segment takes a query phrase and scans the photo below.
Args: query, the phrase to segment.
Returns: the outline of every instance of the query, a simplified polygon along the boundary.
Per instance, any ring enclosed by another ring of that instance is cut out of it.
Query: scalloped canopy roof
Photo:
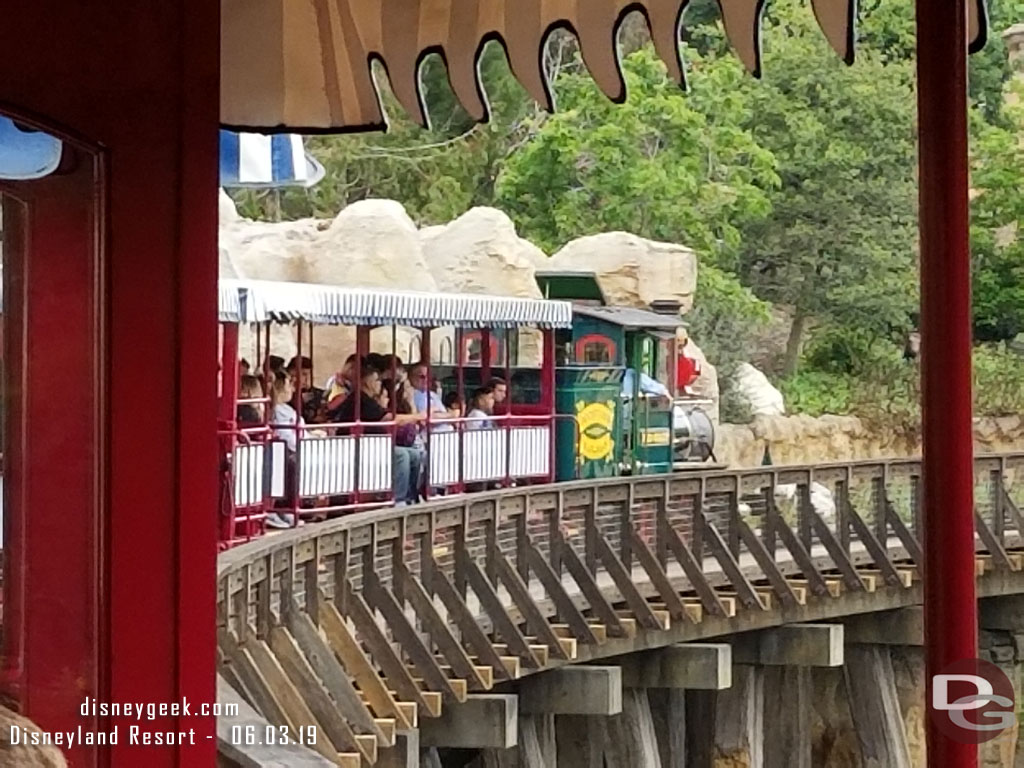
[[[222,123],[235,128],[273,131],[336,132],[382,130],[386,125],[370,64],[376,58],[386,67],[393,91],[404,109],[422,124],[427,121],[418,72],[424,56],[436,51],[444,57],[454,92],[473,119],[487,120],[488,108],[477,65],[484,43],[498,39],[506,49],[512,72],[533,98],[551,110],[552,94],[543,74],[542,53],[545,40],[553,28],[567,28],[577,35],[585,63],[598,86],[613,100],[626,98],[616,40],[619,24],[634,9],[645,14],[656,51],[680,86],[686,87],[679,43],[682,15],[688,0],[222,0]],[[745,67],[756,76],[760,74],[760,23],[765,0],[719,0],[726,34]],[[810,0],[821,30],[839,56],[851,63],[853,59],[856,0]],[[984,0],[969,0],[969,45],[974,51],[984,44],[986,26]]]

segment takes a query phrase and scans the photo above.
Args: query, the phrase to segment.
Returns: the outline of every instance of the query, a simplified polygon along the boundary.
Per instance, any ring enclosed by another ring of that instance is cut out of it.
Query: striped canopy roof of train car
[[[474,120],[487,120],[489,108],[477,65],[485,42],[498,39],[506,51],[513,74],[535,100],[552,110],[554,98],[544,73],[542,51],[549,34],[556,28],[570,29],[578,38],[583,61],[598,86],[614,101],[626,98],[617,42],[617,30],[627,14],[637,9],[645,16],[655,49],[678,85],[686,87],[679,35],[687,0],[222,0],[222,123],[242,130],[316,132],[382,130],[386,122],[371,62],[383,63],[393,93],[404,109],[424,126],[428,121],[419,73],[424,58],[433,52],[442,54],[454,93]],[[726,36],[746,68],[757,77],[761,70],[761,20],[767,0],[718,0]],[[854,58],[856,0],[809,0],[821,30],[835,51],[848,63]],[[969,0],[968,42],[972,51],[984,45],[987,24],[984,0]]]
[[[284,323],[301,320],[324,325],[372,326],[393,325],[412,327],[511,328],[519,327],[568,328],[572,323],[572,306],[569,302],[469,294],[446,294],[345,287],[328,285],[264,281],[222,280],[220,284],[220,318],[222,322],[254,323],[271,321]]]

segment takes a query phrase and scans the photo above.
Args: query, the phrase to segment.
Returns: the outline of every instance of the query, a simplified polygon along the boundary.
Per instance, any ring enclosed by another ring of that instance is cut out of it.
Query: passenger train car
[[[588,310],[567,301],[389,291],[306,284],[223,280],[220,285],[221,368],[219,432],[222,452],[221,537],[223,547],[263,534],[268,520],[300,521],[395,503],[395,479],[404,470],[403,430],[392,419],[399,406],[388,403],[389,418],[368,420],[357,403],[349,421],[272,422],[275,401],[273,357],[309,359],[317,346],[314,334],[345,327],[352,347],[333,351],[336,359],[312,359],[305,390],[290,394],[293,412],[302,413],[308,393],[352,353],[355,359],[345,375],[358,392],[362,362],[371,352],[396,354],[406,366],[423,361],[415,386],[425,402],[434,403],[447,394],[465,396],[495,378],[507,384],[508,399],[486,416],[427,409],[414,430],[422,466],[420,486],[422,497],[612,474],[671,471],[677,455],[672,416],[675,398],[650,397],[645,389],[665,373],[679,319],[642,312],[645,323],[624,322],[639,315]],[[239,361],[244,358],[263,380],[260,391],[239,395]],[[607,341],[618,346],[596,356],[589,339],[601,323]],[[382,377],[402,380],[397,360]],[[692,451],[691,460],[703,460],[710,451]],[[244,408],[251,416],[239,421]]]

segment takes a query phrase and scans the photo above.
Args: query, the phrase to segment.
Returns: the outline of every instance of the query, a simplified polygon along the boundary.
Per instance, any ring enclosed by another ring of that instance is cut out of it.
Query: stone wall
[[[832,416],[813,417],[802,415],[787,416],[758,416],[750,425],[720,424],[716,436],[716,458],[732,467],[753,467],[761,464],[767,448],[774,465],[818,463],[921,456],[920,439],[867,427],[858,417]],[[981,453],[1024,451],[1024,420],[1018,415],[975,419],[975,451]]]

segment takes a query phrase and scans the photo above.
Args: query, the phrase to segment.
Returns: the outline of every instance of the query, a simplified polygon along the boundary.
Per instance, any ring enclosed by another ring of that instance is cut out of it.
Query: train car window
[[[584,344],[583,349],[582,362],[586,364],[611,364],[611,354],[609,346],[606,342],[600,341],[592,341]]]

